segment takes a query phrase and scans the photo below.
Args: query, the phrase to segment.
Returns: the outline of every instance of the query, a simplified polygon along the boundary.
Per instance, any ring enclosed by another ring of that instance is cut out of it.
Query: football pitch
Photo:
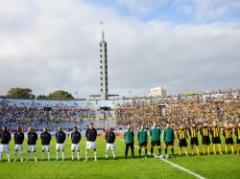
[[[124,155],[124,145],[122,137],[117,137],[116,148],[117,160],[113,161],[109,152],[109,160],[105,160],[105,140],[98,136],[97,143],[97,152],[98,160],[96,163],[93,159],[93,154],[91,151],[89,160],[86,162],[84,161],[85,147],[85,139],[81,140],[81,161],[72,161],[70,147],[71,145],[69,137],[65,144],[65,162],[55,160],[55,139],[52,140],[51,147],[51,160],[49,163],[46,159],[46,155],[44,161],[39,160],[37,163],[32,160],[21,163],[19,160],[15,164],[14,162],[8,163],[6,160],[6,156],[4,155],[3,160],[0,164],[0,178],[57,178],[157,178],[197,178],[188,172],[191,172],[203,178],[240,178],[240,155],[226,154],[221,155],[199,156],[180,157],[176,156],[175,158],[169,158],[169,163],[164,162],[163,160],[151,158],[145,159],[136,157],[135,159],[131,159],[125,160]],[[41,158],[40,140],[38,140],[37,150],[38,158]],[[11,140],[11,156],[12,162],[14,157],[13,150],[13,144]],[[24,144],[24,157],[26,160],[26,144]],[[138,148],[135,146],[135,153],[138,157]],[[175,154],[179,150],[175,147]]]

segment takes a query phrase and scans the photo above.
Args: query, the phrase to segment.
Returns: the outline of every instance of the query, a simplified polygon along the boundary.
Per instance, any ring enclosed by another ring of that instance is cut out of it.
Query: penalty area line
[[[157,158],[166,163],[177,169],[189,174],[190,175],[194,176],[199,179],[206,179],[206,178],[190,170],[175,163],[171,162],[168,160],[158,157]],[[135,145],[133,145],[137,148],[139,148],[139,146]],[[152,155],[150,154],[152,153],[148,152],[149,155]],[[120,141],[124,142],[123,140]]]

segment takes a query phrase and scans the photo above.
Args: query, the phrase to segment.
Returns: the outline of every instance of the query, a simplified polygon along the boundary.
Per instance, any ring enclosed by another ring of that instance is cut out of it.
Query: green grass
[[[116,153],[119,158],[115,161],[110,158],[107,162],[104,158],[105,154],[105,143],[104,139],[99,137],[97,140],[97,145],[98,161],[94,162],[92,153],[90,154],[90,158],[88,162],[84,162],[85,144],[85,140],[81,140],[81,161],[71,161],[70,140],[68,139],[65,145],[65,155],[66,159],[65,162],[59,161],[55,161],[55,141],[52,141],[51,149],[51,156],[52,160],[50,162],[46,161],[40,161],[36,163],[32,161],[20,163],[19,161],[16,163],[7,163],[5,155],[4,157],[4,161],[0,162],[0,178],[75,178],[194,178],[194,177],[184,172],[174,168],[168,164],[160,160],[151,158],[145,159],[132,159],[124,160],[124,144],[120,138],[116,142],[117,149]],[[240,155],[225,154],[221,155],[182,157],[170,158],[169,161],[173,162],[207,178],[240,178]],[[38,141],[38,157],[40,158],[41,154],[40,145],[40,141]],[[11,143],[11,156],[13,159],[13,143]],[[26,151],[26,144],[25,143],[23,150]],[[135,148],[135,152],[137,155],[137,148]],[[26,159],[26,152],[24,152],[24,156]]]

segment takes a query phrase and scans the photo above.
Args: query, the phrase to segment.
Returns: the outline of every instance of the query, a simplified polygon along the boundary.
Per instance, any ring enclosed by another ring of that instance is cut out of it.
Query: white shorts
[[[0,153],[4,152],[9,153],[9,145],[7,144],[0,144]]]
[[[15,144],[14,150],[17,151],[22,151],[22,145],[20,144]]]
[[[42,152],[50,152],[50,145],[42,145]]]
[[[64,144],[56,144],[56,150],[59,151],[64,151]]]
[[[109,150],[114,151],[115,149],[115,144],[112,144],[108,143],[107,142],[106,147],[107,152]]]
[[[87,141],[86,144],[86,149],[90,150],[91,149],[96,149],[96,142]]]
[[[71,151],[80,151],[80,145],[78,144],[72,144],[71,147]]]
[[[36,145],[28,145],[28,149],[27,147],[28,151],[29,152],[36,152]]]

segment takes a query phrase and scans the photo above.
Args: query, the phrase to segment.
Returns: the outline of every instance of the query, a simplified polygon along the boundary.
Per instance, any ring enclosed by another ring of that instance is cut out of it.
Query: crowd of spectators
[[[0,104],[0,126],[14,126],[18,125],[25,126],[37,126],[38,124],[51,123],[72,122],[80,122],[83,120],[94,119],[95,117],[95,111],[91,109],[80,109],[58,108],[53,108],[49,111],[45,110],[44,107],[40,108],[36,108],[28,106],[18,106],[14,105],[12,106],[7,104],[1,103]]]
[[[233,99],[231,100],[223,100],[219,101],[211,100],[204,101],[194,100],[185,100],[177,101],[165,100],[165,102],[160,104],[151,104],[147,103],[135,104],[128,104],[119,106],[116,110],[118,121],[123,124],[132,123],[138,125],[141,123],[150,126],[153,121],[158,122],[160,126],[164,126],[168,123],[172,124],[174,128],[182,124],[188,126],[195,122],[200,126],[203,122],[212,123],[212,121],[216,121],[222,124],[227,121],[234,124],[240,120],[240,99]]]
[[[216,99],[212,98],[206,98],[199,96],[187,97],[183,96],[178,99],[174,98],[156,99],[147,98],[133,99],[122,99],[119,103],[115,101],[115,106],[110,109],[110,111],[102,111],[99,106],[90,105],[82,106],[65,107],[61,105],[56,106],[57,102],[54,102],[54,105],[50,106],[51,110],[46,110],[44,106],[42,106],[36,102],[39,105],[23,105],[19,99],[18,104],[13,105],[3,100],[0,100],[0,126],[6,125],[16,127],[16,125],[27,126],[32,126],[37,125],[40,123],[45,124],[46,122],[58,124],[61,123],[80,123],[84,121],[104,119],[105,120],[116,120],[119,126],[124,126],[129,123],[138,126],[142,123],[150,127],[153,122],[157,122],[161,126],[165,126],[167,122],[176,127],[182,124],[188,126],[195,122],[200,125],[204,122],[212,123],[212,121],[216,121],[222,124],[226,121],[230,122],[234,124],[240,120],[240,98],[229,95],[227,98],[220,98]]]

